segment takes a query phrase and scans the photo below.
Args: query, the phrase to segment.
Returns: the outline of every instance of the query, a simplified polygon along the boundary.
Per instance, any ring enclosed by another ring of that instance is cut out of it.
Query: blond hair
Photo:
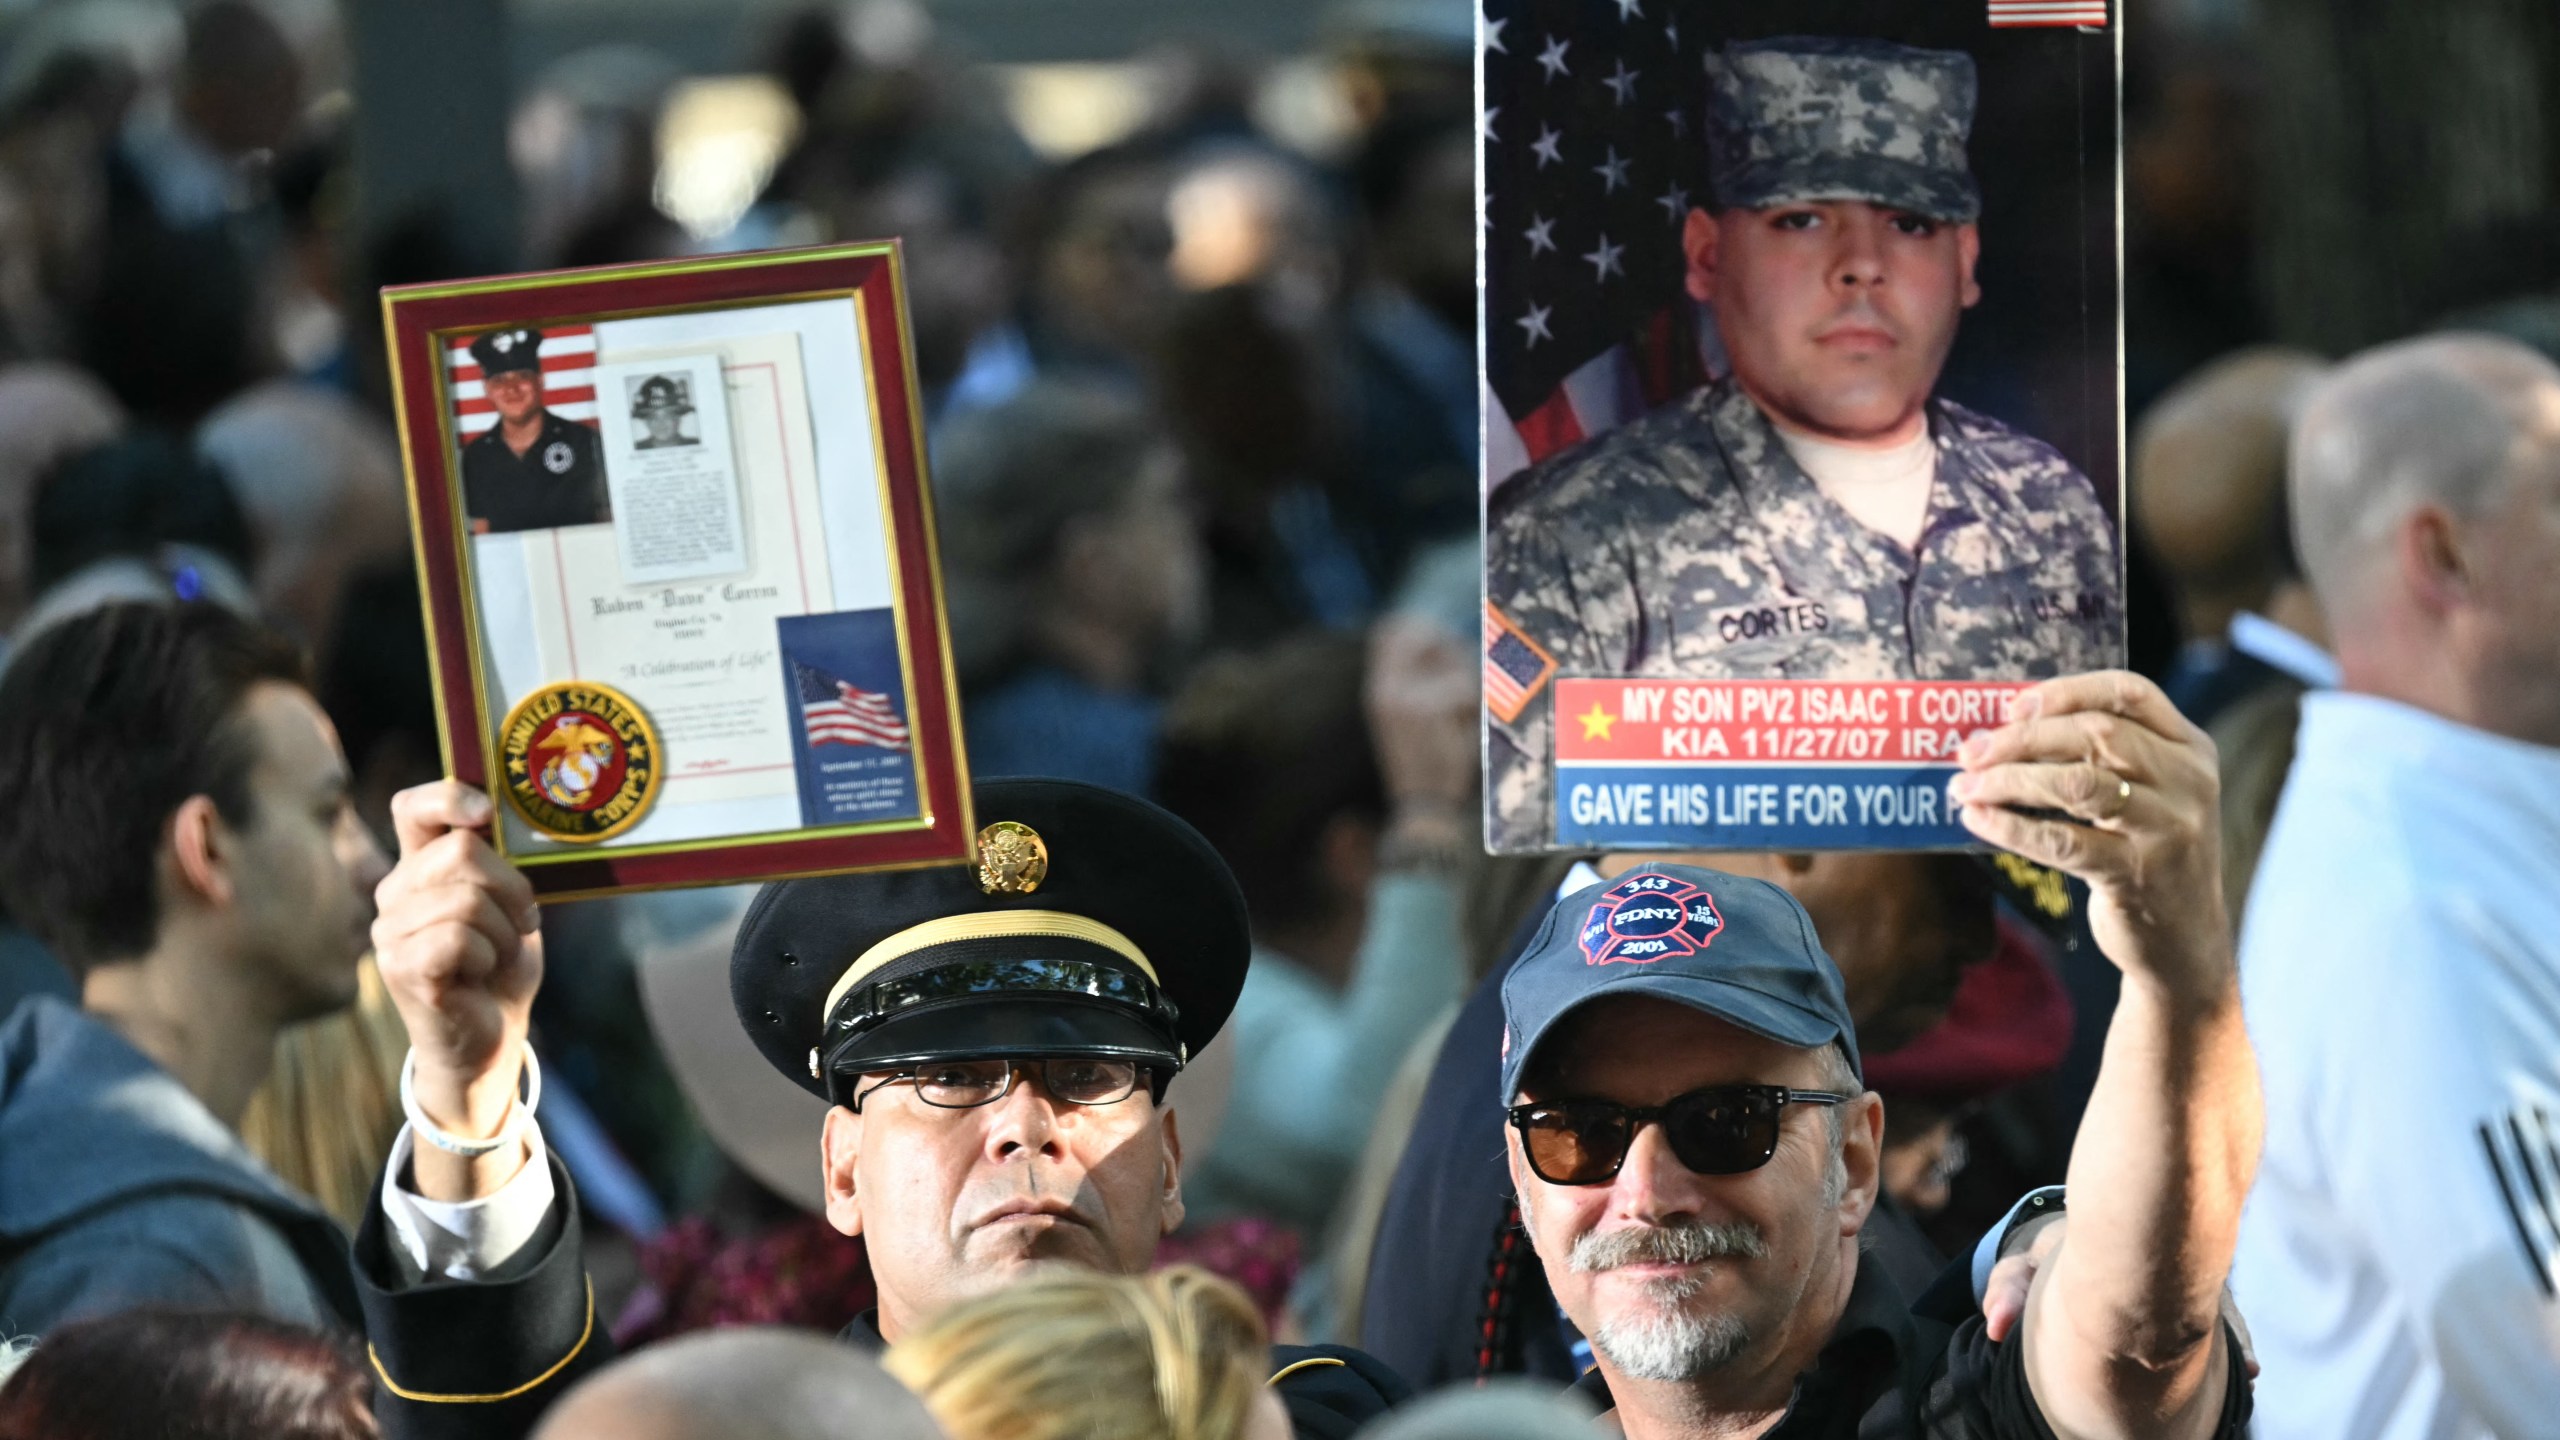
[[[1267,1368],[1269,1340],[1259,1313],[1240,1288],[1195,1266],[1175,1266],[1138,1277],[1062,1269],[1042,1273],[989,1295],[961,1303],[887,1352],[886,1368],[919,1395],[953,1440],[1233,1440],[1244,1433]]]

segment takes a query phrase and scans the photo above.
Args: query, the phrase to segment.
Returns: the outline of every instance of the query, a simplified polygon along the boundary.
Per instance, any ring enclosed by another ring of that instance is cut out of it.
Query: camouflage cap
[[[1981,202],[1965,151],[1976,108],[1979,81],[1974,60],[1962,52],[1918,49],[1875,40],[1792,37],[1733,43],[1707,57],[1709,178],[1720,206],[1753,209],[1811,199],[1860,199],[1944,221],[1967,223],[1978,218]]]

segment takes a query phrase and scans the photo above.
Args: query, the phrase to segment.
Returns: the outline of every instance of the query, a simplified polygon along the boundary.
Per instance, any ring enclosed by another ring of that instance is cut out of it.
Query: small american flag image
[[[809,744],[866,745],[901,751],[910,749],[909,731],[886,695],[866,691],[794,659],[798,693]]]
[[[1993,28],[2055,27],[2105,27],[2109,21],[2106,0],[1988,0],[1988,24]]]
[[[1518,630],[1495,606],[1486,605],[1483,687],[1487,709],[1505,724],[1514,722],[1558,668],[1555,661],[1545,650]]]

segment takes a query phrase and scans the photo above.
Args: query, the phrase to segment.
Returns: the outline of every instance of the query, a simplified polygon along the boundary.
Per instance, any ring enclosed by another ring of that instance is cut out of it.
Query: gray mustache
[[[1594,1273],[1639,1263],[1693,1264],[1720,1258],[1764,1259],[1769,1253],[1765,1237],[1757,1226],[1741,1222],[1707,1222],[1587,1232],[1573,1243],[1568,1265],[1579,1273]]]

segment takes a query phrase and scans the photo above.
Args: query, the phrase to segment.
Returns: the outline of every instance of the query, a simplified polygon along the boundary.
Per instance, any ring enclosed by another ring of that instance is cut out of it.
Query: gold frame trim
[[[399,344],[398,306],[417,302],[859,259],[885,259],[898,338],[914,473],[913,500],[922,545],[936,650],[945,684],[946,743],[963,846],[973,844],[973,800],[938,548],[939,543],[901,247],[892,239],[735,256],[703,257],[407,287],[381,295],[397,433],[405,466],[417,452],[407,403],[410,377]],[[838,300],[850,307],[871,430],[873,473],[907,714],[916,714],[916,658],[909,634],[906,562],[898,538],[886,429],[878,388],[878,356],[866,282],[716,300],[571,311],[516,322],[548,328],[638,318],[757,309]],[[494,731],[485,697],[492,692],[479,624],[480,583],[464,515],[450,363],[442,363],[457,339],[493,328],[493,321],[420,330],[431,360],[429,386],[449,504],[443,520],[467,616],[461,640],[478,702],[471,706],[477,749],[492,784],[500,784],[504,766],[497,750],[504,720]],[[922,753],[913,751],[918,812],[913,818],[622,846],[550,836],[580,849],[510,850],[504,826],[493,827],[492,848],[519,869],[936,830],[932,777]],[[456,771],[448,691],[437,655],[442,652],[424,545],[415,554],[426,628],[441,761],[448,776]],[[710,878],[612,885],[550,894],[559,899],[733,881]],[[965,853],[862,867],[885,871],[966,862]],[[405,485],[413,535],[426,535],[419,485]],[[772,875],[782,879],[842,872],[841,866]]]

